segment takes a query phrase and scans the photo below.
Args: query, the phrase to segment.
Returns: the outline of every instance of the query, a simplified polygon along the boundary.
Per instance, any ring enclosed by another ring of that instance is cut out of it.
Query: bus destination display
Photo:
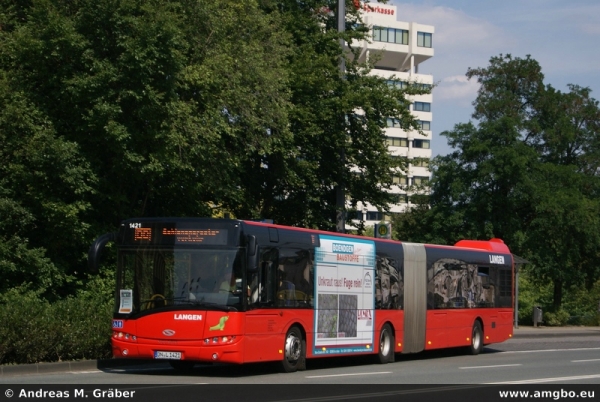
[[[164,228],[162,230],[163,239],[164,239],[170,236],[175,236],[175,243],[179,244],[192,243],[226,244],[227,240],[227,230],[201,229],[178,229],[174,228],[170,229]]]
[[[223,245],[227,245],[227,230],[221,229],[198,229],[176,228],[162,228],[161,233],[161,239],[160,243],[165,244],[200,244]],[[136,227],[134,230],[134,235],[133,237],[135,242],[142,241],[152,241],[152,234],[153,228],[148,228]]]

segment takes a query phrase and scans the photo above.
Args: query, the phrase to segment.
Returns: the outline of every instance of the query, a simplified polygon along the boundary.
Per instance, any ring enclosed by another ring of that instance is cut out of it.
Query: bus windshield
[[[183,249],[145,247],[131,250],[124,249],[119,252],[119,261],[117,275],[117,288],[115,312],[119,314],[136,314],[171,308],[186,308],[239,310],[242,305],[242,261],[240,249]]]

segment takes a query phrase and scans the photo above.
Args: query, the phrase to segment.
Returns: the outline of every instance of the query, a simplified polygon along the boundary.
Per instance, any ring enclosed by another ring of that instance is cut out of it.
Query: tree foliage
[[[452,130],[442,133],[456,151],[435,160],[430,206],[413,212],[399,221],[399,228],[412,234],[416,240],[452,243],[463,238],[484,239],[500,236],[513,251],[531,261],[530,276],[541,283],[549,279],[553,284],[553,306],[558,312],[562,302],[563,290],[582,285],[590,287],[599,279],[600,239],[600,214],[598,149],[600,114],[597,101],[591,97],[589,89],[570,84],[568,93],[544,84],[540,65],[528,56],[524,59],[501,55],[490,59],[490,66],[468,70],[467,77],[476,80],[481,85],[474,105],[473,122],[458,124]]]
[[[290,34],[288,65],[290,95],[289,124],[292,140],[281,152],[268,155],[256,155],[246,169],[254,185],[243,188],[250,192],[245,209],[238,212],[240,216],[272,217],[281,223],[333,230],[335,226],[336,186],[343,184],[348,199],[354,207],[361,200],[386,210],[392,199],[386,190],[391,188],[393,170],[406,170],[406,160],[392,160],[387,150],[384,133],[387,117],[394,117],[401,121],[404,128],[417,128],[415,122],[407,107],[406,94],[420,92],[415,88],[401,90],[389,87],[383,79],[368,75],[375,60],[365,63],[358,62],[360,49],[351,48],[345,52],[339,46],[340,37],[335,16],[330,10],[335,9],[338,2],[317,0],[303,2],[287,1],[264,1],[264,7],[267,12],[281,14],[282,29]],[[346,31],[342,36],[348,43],[365,38],[366,30],[357,27],[360,22],[358,11],[351,5],[348,9]],[[346,73],[341,75],[339,65],[341,56],[345,57]]]
[[[358,49],[341,49],[332,1],[247,0],[211,2],[158,0],[0,0],[0,201],[0,248],[1,292],[19,285],[52,300],[71,294],[84,283],[85,253],[94,236],[114,230],[122,219],[138,216],[210,216],[224,210],[240,218],[270,218],[279,223],[333,229],[336,185],[343,183],[351,203],[366,202],[387,209],[393,170],[405,168],[405,162],[390,159],[385,144],[384,129],[387,117],[395,117],[407,128],[416,126],[407,108],[406,94],[414,91],[391,88],[380,78],[368,76],[372,64],[358,62]],[[348,6],[347,42],[365,37],[357,9]],[[338,66],[341,56],[346,58],[347,71],[342,75]]]

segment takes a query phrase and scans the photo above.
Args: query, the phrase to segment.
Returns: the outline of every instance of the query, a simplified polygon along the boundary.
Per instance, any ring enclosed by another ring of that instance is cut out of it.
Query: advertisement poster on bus
[[[315,249],[315,288],[316,292],[315,327],[316,331],[313,349],[314,355],[369,352],[373,351],[374,332],[375,256],[375,245],[373,241],[320,235],[320,247]]]

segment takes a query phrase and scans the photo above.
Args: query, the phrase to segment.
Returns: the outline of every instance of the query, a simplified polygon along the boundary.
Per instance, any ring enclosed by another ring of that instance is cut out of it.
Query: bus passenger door
[[[275,285],[274,281],[277,258],[277,249],[261,249],[260,262],[258,272],[250,273],[248,280],[250,291],[246,316],[246,329],[244,351],[244,362],[253,362],[277,360],[280,358],[279,351],[282,347],[281,336],[282,328],[280,328],[282,320],[280,316],[280,310],[274,308],[275,296]]]

